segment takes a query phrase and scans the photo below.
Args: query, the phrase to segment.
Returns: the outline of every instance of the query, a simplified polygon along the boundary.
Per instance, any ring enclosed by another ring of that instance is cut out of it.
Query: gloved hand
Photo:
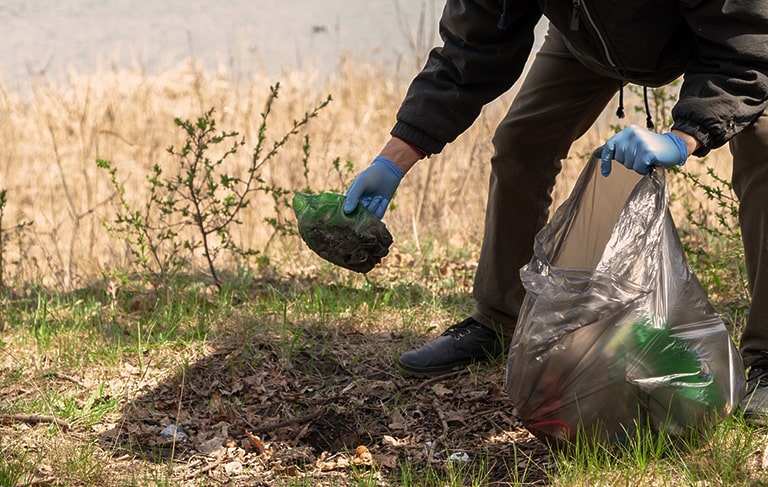
[[[358,175],[346,192],[346,201],[343,208],[344,213],[348,214],[354,211],[358,204],[361,204],[374,214],[377,218],[381,219],[403,176],[402,171],[390,160],[381,156],[377,156],[368,168]]]
[[[630,125],[609,139],[603,147],[601,159],[601,172],[603,176],[608,176],[611,171],[612,160],[615,159],[629,169],[633,169],[638,173],[645,176],[650,170],[651,166],[656,165],[668,168],[684,164],[689,154],[686,142],[682,138],[671,132],[657,134],[634,125]]]

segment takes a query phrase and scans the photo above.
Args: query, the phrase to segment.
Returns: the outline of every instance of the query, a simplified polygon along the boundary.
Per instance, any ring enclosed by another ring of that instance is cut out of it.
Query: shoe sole
[[[475,361],[462,364],[456,364],[449,367],[420,368],[407,365],[398,360],[397,364],[401,371],[402,372],[407,375],[418,378],[431,378],[450,373],[460,371],[467,368],[476,363],[482,363],[487,361]]]

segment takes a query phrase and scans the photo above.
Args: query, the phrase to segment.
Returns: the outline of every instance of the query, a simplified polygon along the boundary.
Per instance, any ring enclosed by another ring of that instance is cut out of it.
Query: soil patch
[[[392,349],[392,343],[403,339],[387,333],[362,335],[356,332],[336,332],[332,337],[304,336],[305,349],[286,350],[297,341],[263,334],[246,343],[231,341],[187,368],[184,372],[162,382],[126,403],[121,418],[99,434],[101,448],[116,459],[164,462],[174,458],[173,478],[180,485],[196,485],[205,477],[233,485],[289,485],[298,476],[312,477],[312,485],[356,485],[355,476],[374,475],[394,486],[404,469],[414,474],[424,467],[439,471],[452,468],[474,469],[491,485],[545,484],[550,452],[521,426],[503,390],[504,366],[499,363],[476,367],[429,380],[404,377],[395,367],[391,355],[374,352]]]

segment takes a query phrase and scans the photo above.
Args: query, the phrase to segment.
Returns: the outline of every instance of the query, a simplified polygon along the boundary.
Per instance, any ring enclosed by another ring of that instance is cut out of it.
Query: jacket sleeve
[[[711,149],[721,146],[755,120],[768,107],[768,1],[762,0],[747,1],[739,0],[680,0],[681,8],[697,40],[698,54],[686,70],[678,101],[672,111],[674,123],[673,127],[696,137],[703,145],[693,154],[704,157]]]
[[[412,144],[428,154],[439,153],[447,143],[451,142],[468,128],[478,116],[483,106],[509,89],[520,76],[530,53],[534,39],[534,28],[541,15],[536,0],[506,0],[506,8],[503,0],[447,0],[440,23],[440,34],[444,44],[432,50],[423,69],[414,79],[397,114],[397,120],[391,134]],[[499,25],[504,13],[504,26]]]

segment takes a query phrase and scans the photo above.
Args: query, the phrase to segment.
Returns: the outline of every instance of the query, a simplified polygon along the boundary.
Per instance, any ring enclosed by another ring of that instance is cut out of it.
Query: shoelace
[[[442,335],[445,336],[451,336],[456,340],[460,339],[470,333],[473,323],[466,321],[464,321],[448,328]]]

